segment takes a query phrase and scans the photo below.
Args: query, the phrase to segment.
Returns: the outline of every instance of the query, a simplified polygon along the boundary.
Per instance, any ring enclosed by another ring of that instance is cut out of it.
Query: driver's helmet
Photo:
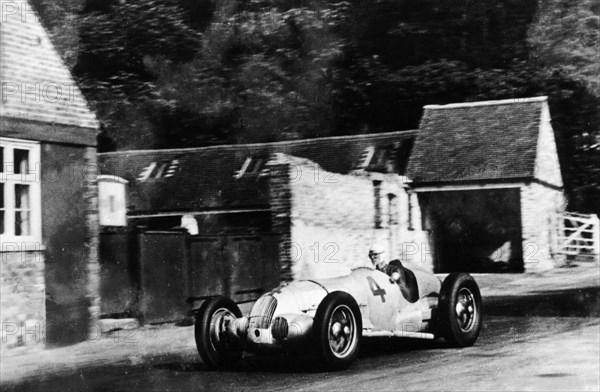
[[[384,253],[385,253],[386,249],[381,243],[373,243],[370,248],[369,253],[369,257],[371,257],[375,255],[380,255]]]

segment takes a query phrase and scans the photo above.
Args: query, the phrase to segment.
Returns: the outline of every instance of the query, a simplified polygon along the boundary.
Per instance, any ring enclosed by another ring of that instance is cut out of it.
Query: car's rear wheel
[[[337,291],[329,294],[325,297],[317,309],[314,321],[314,337],[318,357],[328,369],[335,370],[347,369],[357,358],[362,333],[362,321],[359,307],[352,296],[344,292]]]
[[[444,281],[440,290],[439,309],[439,328],[440,332],[446,341],[451,345],[460,347],[464,347],[473,345],[479,336],[482,324],[482,301],[480,291],[478,286],[474,279],[468,274],[464,273],[452,273]]]
[[[212,367],[223,368],[236,366],[240,362],[242,354],[242,348],[238,342],[230,338],[227,332],[228,325],[242,316],[240,309],[231,299],[221,296],[210,299],[204,302],[197,314],[195,326],[195,338],[197,349],[202,359],[205,364]]]

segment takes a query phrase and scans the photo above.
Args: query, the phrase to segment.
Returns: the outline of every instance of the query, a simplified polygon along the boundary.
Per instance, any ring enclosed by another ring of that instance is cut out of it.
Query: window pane
[[[162,178],[165,172],[169,165],[169,162],[160,162],[156,167],[152,175],[153,178]]]
[[[398,215],[397,206],[397,199],[395,195],[390,193],[389,195],[388,193],[388,204],[389,202],[388,211],[388,223],[390,226],[399,224],[398,223],[398,218],[397,220]]]
[[[377,229],[382,228],[381,203],[381,181],[373,181],[374,201],[374,208],[375,212],[374,223],[374,227]]]
[[[5,223],[4,196],[4,183],[0,183],[0,234],[4,234],[5,232]]]
[[[14,174],[29,174],[29,150],[14,149]]]
[[[407,194],[408,208],[408,230],[414,230],[413,223],[413,193],[411,192]]]
[[[15,235],[19,236],[23,236],[30,235],[30,198],[29,185],[15,184]]]
[[[0,147],[0,173],[4,172],[5,171],[4,168],[5,167],[4,160],[4,148],[2,147]]]
[[[15,184],[15,209],[30,209],[29,196],[29,185]]]
[[[263,159],[253,159],[253,161],[254,165],[251,165],[251,168],[249,168],[248,172],[253,173],[258,173],[261,169],[263,163]]]
[[[25,236],[30,235],[30,211],[15,211],[15,236]]]

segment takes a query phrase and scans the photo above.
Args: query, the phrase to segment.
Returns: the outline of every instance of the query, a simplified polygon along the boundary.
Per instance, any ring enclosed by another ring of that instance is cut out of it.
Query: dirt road
[[[161,356],[136,365],[103,363],[91,368],[75,369],[67,374],[30,379],[24,383],[4,385],[9,390],[72,391],[115,390],[119,391],[180,390],[259,390],[263,391],[308,390],[346,391],[363,390],[375,391],[406,390],[598,390],[600,386],[598,370],[600,366],[600,324],[598,318],[568,317],[492,317],[485,322],[481,337],[475,347],[459,349],[445,347],[443,341],[423,342],[406,340],[374,339],[365,340],[359,360],[348,370],[336,373],[324,373],[307,357],[268,358],[251,356],[245,358],[244,365],[239,371],[229,372],[209,370],[200,361],[193,348],[169,357]]]

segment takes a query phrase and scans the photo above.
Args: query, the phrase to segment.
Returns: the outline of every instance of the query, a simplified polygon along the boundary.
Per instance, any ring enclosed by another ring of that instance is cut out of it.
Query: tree
[[[73,70],[79,81],[83,91],[107,129],[107,134],[115,139],[119,148],[151,147],[155,141],[156,113],[168,113],[168,105],[156,91],[152,72],[149,68],[158,62],[171,63],[181,63],[191,60],[200,47],[200,33],[185,23],[186,15],[176,0],[130,0],[123,2],[87,2],[85,12],[81,18],[80,41],[77,63]]]
[[[590,89],[596,96],[600,96],[600,2],[596,0],[545,0],[540,2],[540,7],[535,21],[531,25],[528,40],[532,48],[531,54],[534,61],[538,64],[548,69],[560,71],[575,79],[584,81]]]
[[[600,65],[598,0],[483,0],[388,0],[347,2],[331,0],[85,0],[85,7],[77,0],[34,0],[60,51],[74,69],[76,77],[105,127],[102,145],[122,149],[202,146],[223,143],[258,142],[322,136],[411,129],[418,127],[423,105],[430,104],[548,95],[568,192],[574,209],[598,212],[600,136],[598,76]],[[75,19],[67,26],[64,20]]]
[[[567,179],[570,184],[572,208],[600,214],[600,45],[600,2],[596,0],[542,0],[537,15],[529,30],[528,41],[531,46],[531,56],[533,64],[552,75],[550,90],[555,92],[555,99],[551,101],[554,126],[562,132],[567,161],[571,162],[569,175]]]
[[[71,68],[76,64],[79,48],[79,40],[80,22],[79,15],[83,9],[84,5],[84,0],[31,0],[31,4],[38,14],[52,41],[68,67]]]
[[[196,127],[164,128],[160,131],[160,146],[172,146],[175,142],[180,146],[202,145],[219,142],[254,142],[295,139],[302,137],[328,135],[332,116],[327,71],[336,57],[340,55],[339,43],[330,32],[332,24],[340,19],[340,11],[328,9],[277,7],[267,3],[241,3],[235,8],[215,11],[212,22],[204,33],[201,48],[193,60],[185,63],[158,63],[150,67],[154,73],[157,91],[169,104],[173,110],[185,110],[194,120]]]

